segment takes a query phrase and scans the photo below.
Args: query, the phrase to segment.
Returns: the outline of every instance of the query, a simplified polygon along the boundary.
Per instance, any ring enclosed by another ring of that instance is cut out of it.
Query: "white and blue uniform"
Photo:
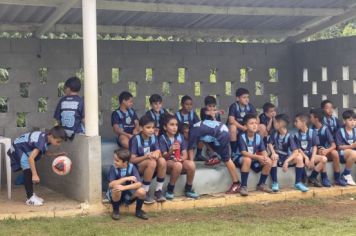
[[[335,139],[337,147],[344,145],[351,145],[356,142],[356,129],[355,127],[352,131],[352,133],[348,133],[345,128],[346,127],[341,127],[336,133]],[[340,158],[340,162],[343,163],[345,163],[344,152],[344,150],[338,150]],[[355,148],[354,150],[356,150]]]

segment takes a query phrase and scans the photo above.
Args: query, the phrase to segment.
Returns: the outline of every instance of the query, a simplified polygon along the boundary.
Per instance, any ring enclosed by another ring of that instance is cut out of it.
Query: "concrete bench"
[[[231,179],[227,170],[223,163],[213,167],[206,167],[203,162],[196,162],[196,172],[194,180],[193,187],[199,194],[212,194],[225,192],[231,186]],[[117,144],[113,142],[102,142],[102,159],[103,186],[103,190],[106,190],[108,184],[106,179],[108,170],[112,164],[112,159],[113,151],[117,148]],[[294,185],[295,177],[295,168],[289,168],[288,172],[283,172],[282,168],[278,168],[278,175],[279,183],[281,188],[289,188]],[[249,176],[248,185],[249,190],[254,190],[261,174],[251,171]],[[178,180],[176,184],[175,195],[179,196],[183,195],[184,185],[185,187],[186,176],[182,175]],[[330,180],[333,182],[333,172],[332,163],[327,163],[327,172]],[[156,184],[154,179],[151,186],[151,191],[153,191]],[[167,185],[169,178],[168,174],[164,185]],[[356,168],[352,168],[354,177],[356,173]],[[342,171],[345,165],[341,165],[341,169]],[[270,184],[270,177],[266,183]],[[237,169],[239,175],[241,170]]]

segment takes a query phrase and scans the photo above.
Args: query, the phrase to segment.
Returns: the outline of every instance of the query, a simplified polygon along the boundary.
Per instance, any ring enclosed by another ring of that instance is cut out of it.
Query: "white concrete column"
[[[97,56],[97,32],[96,9],[96,0],[82,0],[83,29],[83,35],[84,69],[84,91],[85,113],[85,127],[87,136],[97,136],[99,133],[99,128],[98,95],[98,79]]]

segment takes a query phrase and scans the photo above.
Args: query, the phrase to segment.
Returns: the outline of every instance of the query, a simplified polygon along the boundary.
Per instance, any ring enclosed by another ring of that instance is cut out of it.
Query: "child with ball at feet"
[[[113,210],[112,215],[112,219],[116,220],[120,220],[120,212],[119,214],[120,205],[123,204],[129,205],[136,201],[136,211],[135,216],[146,221],[148,218],[142,208],[146,195],[146,191],[142,187],[142,180],[138,171],[134,164],[129,163],[131,154],[128,150],[122,148],[114,151],[113,160],[113,164],[110,168],[108,175],[109,188],[106,194],[108,198],[112,205]]]
[[[166,159],[167,163],[167,174],[170,174],[170,179],[169,183],[167,187],[166,195],[166,199],[173,200],[174,196],[174,192],[175,184],[177,180],[182,173],[186,173],[187,177],[185,188],[185,196],[189,198],[197,198],[200,196],[192,189],[192,185],[195,173],[195,165],[194,161],[188,159],[186,142],[185,141],[183,135],[179,133],[178,126],[178,121],[176,117],[170,114],[166,114],[162,116],[160,128],[161,126],[159,141],[160,145],[160,149],[164,158]]]
[[[42,155],[45,155],[51,157],[56,157],[61,155],[65,155],[65,153],[53,153],[47,151],[49,145],[60,146],[62,141],[66,139],[66,134],[64,128],[61,126],[55,126],[47,132],[33,131],[35,132],[26,133],[15,139],[8,153],[10,157],[12,170],[15,172],[22,170],[24,177],[24,183],[26,194],[26,204],[30,206],[43,206],[44,200],[35,194],[33,190],[33,184],[37,184],[40,183],[40,178],[38,174],[35,162],[41,159]]]

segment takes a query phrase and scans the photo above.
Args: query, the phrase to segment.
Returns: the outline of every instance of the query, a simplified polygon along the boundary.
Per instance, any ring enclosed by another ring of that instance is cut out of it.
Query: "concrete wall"
[[[347,109],[352,109],[356,110],[356,37],[345,38],[296,44],[293,48],[293,53],[294,59],[293,63],[295,67],[295,80],[292,82],[296,89],[295,100],[295,109],[301,111],[307,111],[313,107],[320,107],[320,102],[326,98],[332,101],[337,109],[336,113],[340,118],[343,111]],[[305,68],[308,72],[308,81],[303,81],[303,71]],[[322,67],[326,68],[327,77],[322,78]],[[307,97],[307,104],[303,104],[303,95]],[[345,75],[349,74],[349,76],[343,76],[343,69]]]

